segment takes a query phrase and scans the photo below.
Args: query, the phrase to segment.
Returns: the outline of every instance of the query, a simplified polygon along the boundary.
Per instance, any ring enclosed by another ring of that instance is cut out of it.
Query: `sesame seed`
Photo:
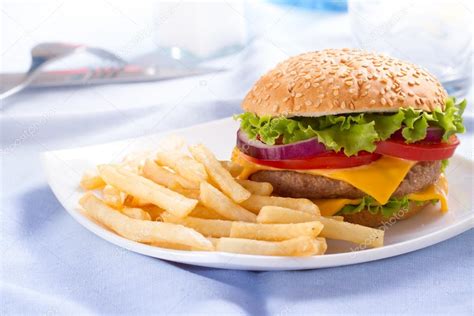
[[[336,89],[336,90],[333,91],[333,95],[336,96],[338,96],[339,92],[340,91]]]
[[[304,104],[307,106],[311,106],[312,105],[312,101],[308,100],[306,100]]]
[[[344,101],[342,101],[340,105],[341,108],[344,109],[346,108],[346,105]]]
[[[369,103],[372,105],[373,105],[377,102],[375,100],[371,100]]]
[[[296,93],[295,96],[297,98],[301,97],[304,95],[301,93]]]
[[[348,80],[349,81],[345,81],[345,85],[349,86],[349,87],[353,85],[353,82]]]
[[[308,89],[311,85],[312,84],[308,81],[309,82],[305,82],[304,87],[306,89]]]
[[[381,103],[382,105],[386,105],[387,103],[386,99],[382,97],[381,99]]]
[[[415,94],[414,93],[410,91],[411,92],[406,93],[409,95],[407,96],[413,97]]]

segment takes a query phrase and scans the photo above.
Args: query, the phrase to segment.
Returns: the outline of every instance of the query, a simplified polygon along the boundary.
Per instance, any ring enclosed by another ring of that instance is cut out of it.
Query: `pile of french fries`
[[[131,240],[159,247],[182,250],[216,251],[245,254],[277,256],[311,256],[324,254],[327,249],[326,238],[346,241],[371,247],[379,247],[383,245],[384,231],[344,222],[339,216],[321,217],[318,206],[310,200],[272,196],[272,184],[236,179],[242,168],[231,161],[219,161],[210,150],[203,145],[188,146],[185,153],[183,146],[177,145],[170,149],[162,150],[144,157],[137,155],[133,159],[127,158],[122,163],[98,165],[96,170],[85,173],[80,184],[86,192],[79,202],[87,216],[121,236]]]

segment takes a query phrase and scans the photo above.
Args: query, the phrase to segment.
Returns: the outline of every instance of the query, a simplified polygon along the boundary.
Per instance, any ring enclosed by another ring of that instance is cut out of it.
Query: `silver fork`
[[[101,48],[82,45],[63,43],[58,43],[53,42],[49,43],[42,43],[35,46],[31,49],[32,62],[29,69],[18,83],[0,94],[0,100],[3,100],[23,90],[36,78],[43,68],[53,62],[76,53],[87,52],[102,59],[111,61],[115,63],[120,67],[124,67],[127,63],[124,59],[108,51]],[[0,109],[3,107],[0,103]]]

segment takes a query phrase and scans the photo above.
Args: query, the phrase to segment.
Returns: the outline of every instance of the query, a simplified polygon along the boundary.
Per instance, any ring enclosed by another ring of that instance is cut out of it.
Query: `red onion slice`
[[[258,159],[267,160],[284,160],[311,157],[324,153],[330,152],[322,143],[318,142],[317,137],[295,143],[284,145],[272,145],[274,146],[267,145],[257,140],[250,140],[245,132],[244,132],[239,129],[237,133],[237,146],[241,152],[247,155]]]
[[[427,133],[425,138],[416,142],[417,143],[437,143],[441,142],[442,137],[444,133],[443,129],[438,127],[428,127],[427,129]],[[390,138],[390,139],[395,140],[404,140],[404,138],[402,134],[402,130],[401,129],[392,134]]]

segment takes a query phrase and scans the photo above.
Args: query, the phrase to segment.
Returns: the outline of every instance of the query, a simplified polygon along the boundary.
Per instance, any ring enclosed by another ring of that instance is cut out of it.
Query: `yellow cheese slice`
[[[403,180],[411,168],[416,162],[383,155],[381,158],[369,164],[357,167],[340,169],[321,169],[299,170],[291,170],[297,172],[323,176],[329,178],[346,182],[357,188],[373,198],[381,204],[385,204]],[[275,168],[259,165],[249,161],[243,156],[239,150],[235,149],[233,153],[232,159],[244,168],[239,178],[245,179],[255,172],[262,170],[281,170]]]
[[[323,199],[313,200],[313,201],[319,208],[322,216],[332,216],[338,212],[345,206],[350,204],[351,205],[358,205],[363,200],[361,199],[346,199],[340,198],[338,199]]]
[[[420,201],[439,200],[441,204],[441,212],[446,213],[448,210],[447,198],[448,188],[448,183],[443,173],[440,177],[436,183],[419,192],[409,194],[407,199],[414,201]]]

